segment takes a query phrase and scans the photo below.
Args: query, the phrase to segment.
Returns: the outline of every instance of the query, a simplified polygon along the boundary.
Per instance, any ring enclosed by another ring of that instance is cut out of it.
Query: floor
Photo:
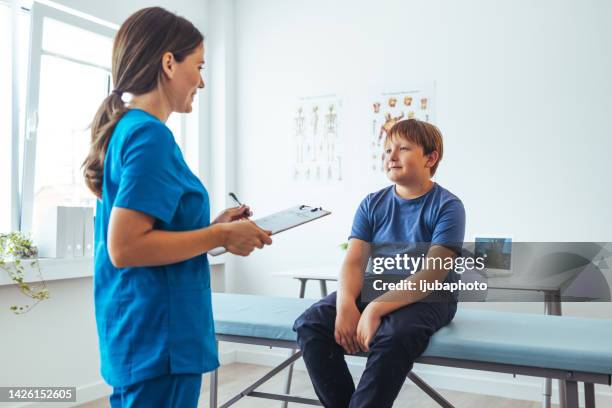
[[[219,404],[223,403],[269,371],[270,367],[239,363],[235,363],[220,367],[219,376]],[[454,405],[458,408],[467,407],[526,408],[537,408],[541,406],[540,402],[519,400],[442,390],[441,394]],[[437,404],[419,389],[407,380],[394,405],[400,407],[439,408]],[[295,371],[292,384],[292,395],[316,398],[311,384],[306,372],[302,371]],[[245,397],[232,407],[253,408],[276,407],[280,408],[281,402],[250,397]],[[258,391],[263,391],[279,393],[283,390],[285,377],[281,374],[273,378],[259,388]],[[208,392],[209,376],[205,374],[202,386],[199,407],[208,407]],[[82,408],[109,408],[108,397],[78,406]],[[289,403],[288,407],[306,407],[307,405]]]

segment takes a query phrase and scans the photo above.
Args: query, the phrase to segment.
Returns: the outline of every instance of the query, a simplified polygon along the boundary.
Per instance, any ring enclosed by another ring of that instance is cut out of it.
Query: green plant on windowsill
[[[50,298],[49,292],[43,279],[37,258],[38,252],[36,247],[28,236],[20,232],[0,233],[0,269],[6,271],[10,278],[17,286],[21,293],[36,301],[33,304],[21,306],[11,305],[10,308],[15,314],[22,314],[28,312],[41,301]],[[40,285],[30,285],[24,281],[24,263],[37,270],[40,281]]]

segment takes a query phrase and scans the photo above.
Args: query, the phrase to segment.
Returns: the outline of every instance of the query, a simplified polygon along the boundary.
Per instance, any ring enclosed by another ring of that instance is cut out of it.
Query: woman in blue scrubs
[[[205,87],[200,71],[205,62],[203,36],[190,22],[163,9],[155,7],[138,11],[124,22],[115,36],[112,58],[113,91],[103,102],[91,125],[91,149],[83,165],[86,184],[97,197],[95,228],[94,284],[95,308],[103,379],[114,388],[110,400],[112,407],[197,407],[203,373],[214,370],[219,365],[214,333],[209,266],[206,253],[213,248],[222,246],[232,253],[245,256],[271,242],[268,231],[262,230],[249,220],[250,210],[245,206],[227,209],[211,223],[208,193],[202,183],[188,168],[170,130],[165,124],[171,112],[190,113],[196,91]],[[124,93],[131,97],[127,103],[123,100]]]

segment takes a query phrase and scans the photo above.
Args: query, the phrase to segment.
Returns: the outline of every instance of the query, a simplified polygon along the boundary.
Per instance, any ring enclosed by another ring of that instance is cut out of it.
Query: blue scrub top
[[[110,386],[124,386],[166,374],[210,372],[219,366],[214,330],[211,297],[209,264],[206,253],[176,264],[150,267],[116,268],[111,262],[108,254],[107,237],[110,214],[113,207],[122,207],[145,213],[155,218],[154,229],[170,231],[184,231],[207,227],[210,223],[209,197],[205,187],[187,166],[170,130],[155,117],[142,110],[133,109],[126,112],[117,125],[109,142],[105,160],[102,199],[97,202],[95,226],[94,285],[95,309],[101,359],[101,375]]]

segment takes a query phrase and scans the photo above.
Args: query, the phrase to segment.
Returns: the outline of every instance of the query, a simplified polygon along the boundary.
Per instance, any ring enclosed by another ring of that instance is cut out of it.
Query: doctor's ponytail
[[[163,54],[170,51],[177,62],[181,62],[203,42],[203,35],[191,22],[160,7],[150,7],[138,11],[130,16],[121,26],[114,39],[112,57],[112,68],[113,90],[104,100],[95,115],[91,125],[91,143],[90,150],[82,165],[86,185],[98,198],[102,197],[104,162],[110,139],[117,124],[128,109],[121,96],[125,93],[135,95],[143,94],[155,89],[163,73],[161,63]]]

